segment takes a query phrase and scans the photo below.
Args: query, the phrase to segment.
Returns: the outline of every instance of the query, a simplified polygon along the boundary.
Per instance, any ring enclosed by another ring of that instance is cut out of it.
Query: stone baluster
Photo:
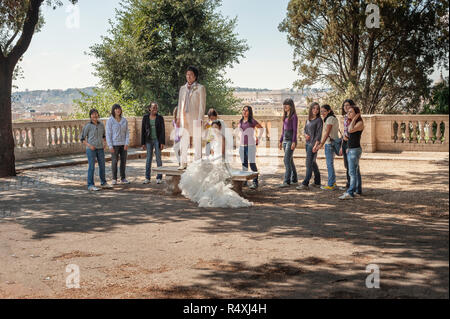
[[[430,129],[430,124],[427,120],[424,124],[424,139],[425,143],[429,143],[431,138]]]
[[[30,146],[31,148],[30,134],[31,133],[29,129],[26,128],[24,129],[25,133],[25,147],[29,148]]]
[[[34,148],[35,148],[35,129],[33,128],[31,128],[31,147]]]
[[[407,124],[407,139],[409,143],[413,143],[412,142],[414,139],[414,132],[415,134],[413,124],[410,120]]]
[[[418,121],[414,121],[414,143],[420,143],[420,123]]]
[[[406,138],[406,124],[402,121],[400,125],[401,136],[401,140],[403,144],[404,143]]]
[[[57,145],[58,140],[57,137],[57,127],[52,127],[52,146]]]
[[[74,129],[72,125],[71,125],[67,128],[69,128],[69,143],[72,144],[74,143]]]
[[[56,145],[60,145],[62,143],[61,138],[61,127],[59,126],[58,125],[55,129]]]
[[[425,125],[424,121],[420,121],[419,124],[420,122],[420,143],[425,143],[425,136],[424,123]]]
[[[17,147],[18,147],[17,131],[17,129],[13,129],[13,134],[14,146]]]
[[[63,145],[64,143],[64,128],[63,126],[59,126],[59,145]]]
[[[449,122],[448,120],[444,122],[443,121],[443,125],[444,135],[443,142],[441,143],[449,144]]]
[[[436,143],[442,144],[443,142],[445,129],[445,124],[442,120],[441,122],[437,122],[436,140]]]
[[[392,138],[395,144],[397,142],[398,138],[399,125],[396,120],[392,124],[393,131],[394,135],[393,134]]]
[[[23,135],[23,130],[21,127],[19,130],[19,147],[22,148],[24,147],[24,143],[25,143]]]

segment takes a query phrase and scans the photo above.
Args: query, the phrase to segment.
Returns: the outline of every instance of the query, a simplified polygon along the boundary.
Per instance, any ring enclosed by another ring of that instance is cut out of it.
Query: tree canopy
[[[40,11],[43,2],[55,8],[63,3],[58,0],[2,0],[0,3],[0,177],[9,176],[13,176],[16,174],[15,169],[14,142],[12,128],[11,103],[11,95],[14,75],[17,74],[17,64],[28,49],[34,34],[42,25],[43,21]],[[78,0],[69,0],[74,4]]]
[[[188,65],[195,65],[200,71],[199,82],[205,85],[207,90],[207,107],[213,107],[225,113],[230,113],[237,101],[232,95],[232,89],[228,87],[228,81],[224,79],[221,71],[226,67],[231,67],[234,63],[238,63],[239,59],[248,48],[244,40],[239,40],[234,32],[236,20],[222,17],[215,9],[220,5],[220,0],[123,0],[115,18],[111,23],[110,34],[102,38],[102,43],[92,46],[91,53],[99,60],[95,68],[105,87],[111,87],[122,93],[125,87],[130,88],[129,92],[133,98],[145,104],[153,100],[158,102],[163,113],[168,113],[172,111],[178,100],[179,87],[185,83],[185,73]]]
[[[448,35],[448,0],[419,0],[415,1],[403,0],[385,0],[369,1],[378,6],[380,21],[379,28],[368,28],[366,10],[368,2],[357,0],[341,0],[337,1],[323,0],[291,0],[288,5],[287,16],[279,26],[279,30],[288,33],[288,41],[294,48],[294,66],[300,77],[294,85],[300,88],[306,85],[321,83],[333,88],[335,101],[342,101],[346,98],[354,98],[366,113],[391,112],[398,110],[417,110],[423,98],[428,96],[431,83],[429,79],[436,65],[448,69],[449,40]]]
[[[439,83],[434,86],[431,91],[431,96],[428,102],[424,105],[424,109],[422,110],[422,114],[449,114],[449,83],[448,78]]]

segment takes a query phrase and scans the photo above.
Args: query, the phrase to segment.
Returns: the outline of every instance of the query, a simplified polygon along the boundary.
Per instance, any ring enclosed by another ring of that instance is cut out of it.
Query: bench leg
[[[242,192],[243,184],[245,182],[239,181],[232,181],[232,190],[235,191],[238,195],[243,196],[243,190]]]
[[[180,190],[179,185],[181,178],[181,176],[167,176],[166,174],[167,192],[168,194],[173,195],[177,195],[181,194],[181,188]]]

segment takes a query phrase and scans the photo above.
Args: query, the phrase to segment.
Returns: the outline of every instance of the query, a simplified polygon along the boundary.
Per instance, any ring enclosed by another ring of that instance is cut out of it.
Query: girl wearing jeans
[[[314,153],[318,151],[321,147],[325,145],[325,150],[326,160],[328,175],[328,182],[326,186],[322,186],[321,189],[326,190],[334,190],[336,187],[336,178],[334,166],[334,158],[336,151],[332,141],[339,138],[339,122],[334,113],[329,105],[325,104],[326,105],[321,106],[321,114],[324,119],[325,127],[325,132],[321,142],[313,149]]]
[[[286,172],[285,170],[284,182],[278,187],[283,188],[298,184],[298,180],[297,173],[293,157],[293,153],[297,145],[297,141],[298,119],[296,112],[295,105],[293,100],[288,98],[283,102],[284,112],[282,134],[279,145],[279,149],[285,151],[284,161]]]
[[[142,135],[141,137],[142,149],[147,151],[145,179],[144,184],[149,184],[151,176],[151,167],[154,152],[158,168],[162,166],[161,153],[165,145],[165,129],[164,118],[158,114],[158,105],[156,102],[152,102],[148,107],[149,113],[143,117],[142,126]],[[158,185],[162,183],[162,174],[158,174],[156,180]]]
[[[105,176],[105,163],[104,144],[106,141],[105,128],[103,124],[99,119],[99,112],[95,109],[91,109],[89,113],[91,121],[84,126],[80,138],[81,142],[86,146],[86,152],[88,160],[88,173],[87,182],[89,191],[96,191],[101,190],[95,186],[94,179],[95,167],[95,163],[97,160],[99,167],[99,175],[101,182],[101,188],[112,188],[112,186],[107,183]]]
[[[344,131],[342,143],[341,148],[339,154],[341,156],[343,156],[344,161],[344,165],[346,169],[346,174],[347,180],[345,188],[339,188],[342,190],[346,190],[349,188],[350,182],[350,177],[348,167],[347,151],[348,147],[348,139],[349,137],[348,128],[350,121],[348,117],[348,109],[352,106],[356,106],[356,105],[353,100],[349,99],[348,99],[343,102],[342,109],[342,114],[344,118]]]
[[[242,164],[243,171],[248,171],[249,161],[250,163],[250,167],[253,172],[257,172],[258,170],[256,164],[256,148],[263,133],[263,128],[253,117],[253,112],[251,106],[245,106],[243,109],[242,118],[240,121],[239,127],[241,135],[240,144],[240,149],[239,151]],[[253,185],[250,186],[251,189],[256,189],[258,186],[258,178],[253,179]],[[260,128],[258,137],[255,140],[255,129]]]
[[[360,109],[356,106],[351,106],[348,111],[348,116],[351,121],[348,129],[349,135],[347,156],[348,160],[349,173],[350,177],[350,185],[346,192],[338,199],[344,200],[349,199],[353,199],[355,194],[361,195],[361,177],[359,167],[359,162],[362,152],[361,144],[360,143],[362,131],[364,130],[364,123],[361,117]]]
[[[314,183],[311,185],[314,187],[321,187],[321,178],[319,169],[316,161],[317,159],[317,151],[313,151],[320,143],[322,136],[323,122],[320,116],[320,106],[317,102],[313,102],[310,106],[309,111],[308,121],[306,123],[304,131],[306,142],[306,175],[304,180],[301,185],[296,189],[301,190],[309,189],[309,184],[314,171]]]

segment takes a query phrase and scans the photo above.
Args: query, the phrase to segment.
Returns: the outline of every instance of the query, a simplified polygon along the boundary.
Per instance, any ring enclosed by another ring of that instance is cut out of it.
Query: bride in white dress
[[[231,167],[224,161],[225,147],[225,140],[220,131],[222,124],[218,121],[212,122],[212,137],[211,146],[212,154],[205,159],[201,159],[191,163],[181,177],[179,186],[182,191],[182,195],[199,204],[199,207],[234,208],[247,207],[254,205],[247,200],[239,196],[236,192],[231,189]]]

